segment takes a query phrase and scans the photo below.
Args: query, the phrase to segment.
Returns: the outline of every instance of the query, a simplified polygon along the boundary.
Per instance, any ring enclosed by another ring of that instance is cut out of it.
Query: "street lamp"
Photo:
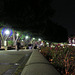
[[[16,35],[18,40],[18,38],[19,34],[17,33]]]
[[[10,31],[9,30],[5,30],[4,33],[6,35],[5,39],[6,41],[9,35],[10,35]]]
[[[10,33],[9,29],[8,31],[7,29],[5,32],[6,35],[9,35]]]
[[[5,30],[5,32],[4,32],[6,35],[6,37],[4,42],[5,50],[7,50],[7,39],[10,33],[10,31],[9,30]]]
[[[30,37],[28,36],[24,37],[27,39]]]
[[[16,35],[17,36],[19,36],[18,32]]]
[[[47,42],[46,44],[48,45],[50,43]]]
[[[40,37],[38,40],[39,41],[41,41]]]
[[[49,43],[47,41],[46,45],[47,43],[47,47],[49,47]]]
[[[5,47],[7,46],[7,38],[12,36],[13,32],[10,28],[2,28],[1,32],[3,39],[1,40],[5,42],[4,43],[2,41],[2,45],[3,43]]]
[[[31,38],[34,40],[35,40],[35,38]]]

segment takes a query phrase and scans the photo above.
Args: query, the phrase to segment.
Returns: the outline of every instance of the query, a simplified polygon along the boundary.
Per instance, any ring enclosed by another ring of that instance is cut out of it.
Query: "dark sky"
[[[56,11],[53,17],[52,16],[52,21],[56,22],[60,25],[65,26],[63,27],[67,28],[69,35],[74,34],[75,36],[75,0],[53,0],[53,2],[51,4],[52,8],[56,10]]]
[[[48,26],[52,25],[51,26],[53,25],[50,23],[51,16],[52,17],[52,21],[55,23],[64,27],[67,28],[68,32],[69,35],[74,34],[75,34],[75,21],[74,23],[75,17],[75,1],[73,0],[50,0],[45,1],[43,0],[27,0],[23,1],[23,0],[22,1],[16,0],[0,0],[0,21],[3,21],[7,23],[12,24],[13,22],[14,27],[22,28],[26,27],[24,28],[29,28],[33,29],[33,28],[35,29],[34,25],[35,27],[35,24],[37,29],[36,30],[39,30],[38,24],[40,26],[40,30],[42,30],[43,27],[43,31],[48,24]],[[54,12],[55,9],[55,14]],[[52,1],[52,3],[50,2]]]

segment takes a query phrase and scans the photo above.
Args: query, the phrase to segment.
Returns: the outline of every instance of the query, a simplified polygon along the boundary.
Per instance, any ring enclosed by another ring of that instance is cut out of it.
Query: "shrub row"
[[[60,75],[75,75],[75,60],[74,62],[75,58],[75,47],[71,46],[63,46],[57,45],[54,47],[41,47],[41,48],[40,52],[44,55],[51,64],[62,74]]]

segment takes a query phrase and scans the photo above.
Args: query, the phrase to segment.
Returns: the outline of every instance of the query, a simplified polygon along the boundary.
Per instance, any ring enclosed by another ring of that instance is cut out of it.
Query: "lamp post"
[[[3,47],[7,47],[7,38],[12,36],[13,32],[11,29],[6,27],[7,28],[2,28],[1,32],[2,36],[2,44],[5,46]]]
[[[5,30],[4,34],[6,35],[4,42],[5,50],[7,50],[7,42],[8,44],[7,40],[8,36],[9,36],[10,32],[9,30]]]
[[[29,40],[29,36],[25,36],[25,41],[27,45],[29,42],[28,38]]]
[[[32,38],[30,42],[32,45],[34,41],[35,43],[35,38]]]
[[[33,36],[32,41],[32,45],[33,43],[32,49],[34,49],[35,45],[35,40],[36,40]]]
[[[19,34],[17,33],[16,35],[18,40],[18,38]]]
[[[49,47],[49,43],[47,42],[46,41],[47,47]]]

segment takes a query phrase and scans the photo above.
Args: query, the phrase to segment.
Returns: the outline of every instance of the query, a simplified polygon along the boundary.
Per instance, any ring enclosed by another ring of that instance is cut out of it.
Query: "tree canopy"
[[[41,36],[42,36],[46,39],[50,40],[51,41],[66,41],[67,39],[67,30],[59,25],[56,24],[51,21],[51,18],[55,12],[56,11],[52,9],[50,5],[52,1],[53,0],[46,0],[48,1],[42,0],[20,0],[22,1],[16,0],[4,0],[0,1],[1,6],[0,11],[0,17],[1,15],[0,20],[0,22],[4,22],[2,23],[7,24],[11,26],[12,28],[17,29],[24,31],[27,30],[31,32],[36,35]]]

